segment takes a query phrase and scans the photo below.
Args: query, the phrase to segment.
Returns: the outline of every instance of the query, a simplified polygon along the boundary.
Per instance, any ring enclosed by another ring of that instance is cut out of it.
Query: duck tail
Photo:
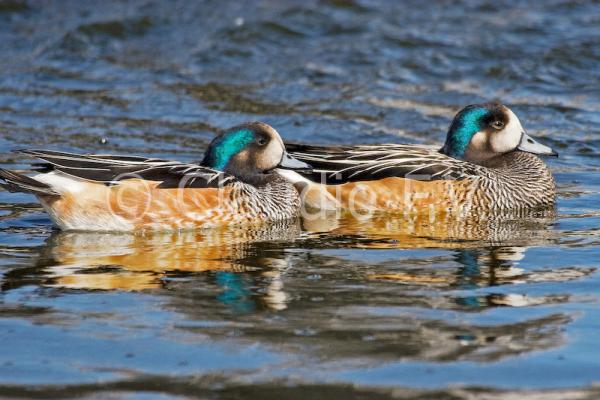
[[[22,174],[0,168],[0,186],[10,192],[19,192],[45,196],[60,196],[60,194],[44,183]]]

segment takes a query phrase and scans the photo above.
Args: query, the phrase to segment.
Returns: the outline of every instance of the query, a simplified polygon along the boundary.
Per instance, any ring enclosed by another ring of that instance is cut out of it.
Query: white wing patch
[[[76,194],[82,191],[86,185],[86,181],[57,171],[50,171],[52,172],[38,174],[32,177],[34,179],[50,186],[52,189],[61,194],[68,193]]]

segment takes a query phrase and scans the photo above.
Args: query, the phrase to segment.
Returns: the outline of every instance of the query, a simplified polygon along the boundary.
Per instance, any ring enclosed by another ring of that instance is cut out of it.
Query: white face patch
[[[504,108],[508,117],[508,122],[503,129],[491,135],[490,136],[490,146],[494,153],[506,153],[515,150],[519,145],[522,135],[524,131],[518,118],[509,108]]]
[[[484,151],[487,147],[488,138],[488,134],[484,131],[480,131],[475,134],[472,138],[469,145],[469,148],[475,151]]]
[[[270,139],[269,144],[258,152],[256,160],[257,167],[262,170],[270,170],[277,166],[281,161],[285,152],[284,144],[280,136],[276,130],[268,125],[261,123],[263,131],[267,133]]]
[[[277,133],[276,136],[272,137],[268,145],[264,150],[260,158],[259,165],[261,169],[267,170],[271,169],[276,166],[280,163],[283,157],[284,151],[283,143],[281,139]]]

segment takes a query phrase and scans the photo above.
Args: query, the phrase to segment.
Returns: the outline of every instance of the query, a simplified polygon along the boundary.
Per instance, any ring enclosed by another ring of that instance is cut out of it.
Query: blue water
[[[466,104],[498,99],[515,111],[530,134],[556,149],[561,157],[547,160],[559,184],[559,199],[555,217],[541,215],[492,223],[415,225],[399,218],[381,216],[367,221],[346,218],[296,222],[268,228],[141,236],[58,233],[30,195],[0,193],[0,397],[71,398],[389,398],[600,398],[599,284],[600,240],[600,4],[596,1],[465,1],[443,2],[347,0],[311,1],[74,1],[46,2],[13,0],[0,3],[0,167],[15,169],[27,168],[27,161],[9,151],[30,147],[87,152],[135,154],[196,161],[216,131],[250,119],[271,123],[286,140],[322,143],[441,143],[453,115]]]

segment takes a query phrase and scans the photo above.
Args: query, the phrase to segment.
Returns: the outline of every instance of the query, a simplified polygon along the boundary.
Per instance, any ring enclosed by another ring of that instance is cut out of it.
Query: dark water
[[[318,1],[36,1],[2,0],[0,6],[0,166],[18,169],[27,166],[10,149],[36,147],[87,152],[109,152],[197,160],[216,130],[249,120],[262,120],[275,126],[285,139],[325,143],[440,143],[453,113],[466,104],[498,98],[515,110],[530,133],[560,151],[561,158],[548,160],[560,187],[557,217],[541,216],[466,224],[423,223],[382,216],[370,221],[343,218],[285,224],[257,229],[146,236],[57,233],[31,196],[0,192],[0,394],[6,397],[73,398],[379,398],[496,399],[504,398],[591,399],[600,397],[600,302],[600,125],[600,3],[596,1],[455,1],[447,2],[340,0]]]

